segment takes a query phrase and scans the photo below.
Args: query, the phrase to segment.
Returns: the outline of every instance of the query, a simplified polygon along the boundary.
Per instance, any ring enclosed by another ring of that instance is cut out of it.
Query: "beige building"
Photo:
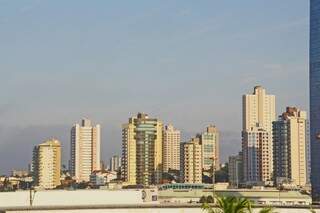
[[[255,86],[253,94],[245,95],[243,97],[243,120],[242,143],[242,147],[244,170],[244,181],[248,184],[269,184],[272,178],[273,166],[272,132],[272,122],[275,121],[275,95],[267,95],[265,89],[260,86]]]
[[[255,127],[259,127],[267,131],[272,131],[272,122],[276,120],[275,99],[275,95],[266,95],[266,90],[260,86],[255,86],[253,94],[247,94],[243,96],[243,131],[250,130]]]
[[[206,131],[199,135],[201,143],[202,149],[202,166],[204,171],[210,171],[212,168],[213,163],[216,171],[220,169],[220,165],[219,146],[219,132],[218,130],[215,126],[211,125],[206,128]]]
[[[123,124],[122,137],[122,179],[128,184],[134,184],[151,185],[160,183],[162,174],[162,142],[163,138],[162,136],[163,126],[162,122],[154,118],[149,118],[147,114],[142,113],[138,113],[137,117],[130,118],[128,124]]]
[[[269,132],[258,128],[254,128],[250,131],[244,131],[242,137],[245,142],[242,146],[242,151],[244,154],[243,158],[244,160],[244,180],[247,184],[252,185],[264,185],[270,183],[272,176],[273,169],[272,156],[272,136]]]
[[[112,171],[119,171],[119,169],[121,166],[121,158],[117,155],[115,155],[111,157],[109,161],[109,170]]]
[[[45,142],[39,145],[34,147],[33,154],[33,175],[34,181],[36,186],[47,189],[52,189],[60,185],[60,180],[61,158],[61,146],[58,140],[53,139]]]
[[[77,124],[74,125],[71,130],[71,151],[70,168],[71,174],[76,180],[78,182],[86,181],[87,183],[90,179],[90,174],[96,170],[100,170],[100,146],[101,140],[100,125],[92,126],[90,120],[86,119],[82,119],[81,125]]]
[[[176,170],[180,170],[180,151],[181,135],[180,131],[176,129],[171,124],[167,126],[166,125],[163,131],[163,171],[166,172],[170,169]]]
[[[182,165],[181,164],[182,170],[183,182],[186,183],[202,183],[202,147],[200,143],[200,139],[198,138],[194,138],[189,142],[187,142],[182,145],[182,152],[183,156]]]
[[[274,178],[279,185],[285,181],[285,183],[290,183],[295,185],[304,187],[309,182],[308,167],[308,132],[307,113],[298,109],[294,107],[287,107],[286,111],[280,116],[278,121],[273,122],[273,137],[274,159]]]
[[[136,183],[136,146],[135,133],[134,131],[135,127],[133,122],[133,118],[129,119],[129,123],[127,124],[122,125],[122,145],[121,174],[123,181],[129,185],[135,185]]]

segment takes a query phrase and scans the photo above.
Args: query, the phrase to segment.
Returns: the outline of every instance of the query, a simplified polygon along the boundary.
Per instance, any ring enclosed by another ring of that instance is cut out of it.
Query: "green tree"
[[[204,196],[202,196],[199,201],[201,203],[206,203],[207,201],[206,197]]]
[[[213,195],[212,197],[211,195],[207,197],[206,202],[209,203],[214,203],[214,200]]]
[[[230,197],[218,197],[216,198],[217,202],[217,207],[212,208],[207,202],[202,205],[202,209],[208,212],[209,213],[252,213],[252,206],[251,202],[247,199],[246,198]],[[272,213],[274,209],[270,208],[265,208],[260,211],[260,213]]]
[[[263,208],[263,209],[258,212],[260,213],[273,213],[273,208],[271,207],[266,207],[268,208]]]

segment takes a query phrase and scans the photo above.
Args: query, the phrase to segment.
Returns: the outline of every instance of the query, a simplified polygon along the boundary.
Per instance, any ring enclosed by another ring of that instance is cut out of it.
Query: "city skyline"
[[[277,96],[277,114],[287,106],[296,106],[303,110],[307,110],[307,69],[308,7],[304,1],[284,1],[270,1],[262,6],[266,13],[258,14],[259,3],[246,1],[236,4],[230,9],[230,3],[205,1],[196,7],[191,3],[181,4],[156,2],[143,4],[141,8],[131,4],[124,6],[119,3],[93,5],[87,9],[85,3],[81,4],[65,3],[61,19],[53,17],[63,4],[33,1],[27,4],[2,3],[0,27],[2,52],[1,73],[6,77],[1,80],[3,101],[0,107],[0,114],[2,118],[0,122],[0,173],[7,173],[14,168],[26,167],[25,162],[31,161],[30,151],[38,142],[50,137],[56,137],[61,141],[63,149],[63,163],[67,164],[69,149],[69,130],[71,125],[81,117],[88,117],[102,125],[102,156],[104,160],[121,151],[121,123],[129,117],[141,111],[161,119],[166,123],[171,123],[181,130],[184,142],[213,122],[220,129],[223,161],[231,154],[237,154],[241,145],[241,95],[250,91],[253,86],[260,84]],[[133,88],[131,83],[142,79],[149,86],[153,85],[153,77],[163,84],[149,92],[137,84]],[[84,100],[74,92],[84,88],[76,85],[89,85],[93,91],[85,92],[88,99]],[[159,25],[161,33],[156,36],[158,32],[148,21],[143,21],[145,17],[149,17]],[[48,15],[44,20],[38,19],[44,12]],[[234,121],[229,127],[224,121],[230,119]],[[267,20],[263,16],[270,13],[275,14]],[[131,38],[127,41],[125,36],[114,38],[129,33]],[[86,19],[79,18],[82,11],[86,14]],[[75,19],[67,15],[70,11],[74,12]],[[116,15],[123,7],[125,12],[119,13],[123,18]],[[243,30],[236,26],[244,22]],[[187,35],[188,41],[179,39]],[[109,18],[117,23],[110,25]],[[170,47],[176,41],[173,52]],[[291,7],[284,12],[289,2]],[[88,33],[81,33],[89,27]],[[236,20],[229,16],[234,13]],[[11,159],[15,154],[18,159]],[[108,6],[114,11],[107,10]],[[121,52],[128,49],[126,54]],[[184,106],[189,105],[188,111]],[[289,82],[287,76],[291,76]]]
[[[194,135],[196,135],[196,138],[201,136],[201,134],[203,134],[202,130],[195,130],[192,132],[195,132],[193,136],[182,132],[181,133],[182,137],[183,136],[188,139],[182,140],[181,139],[180,144],[182,147],[184,143],[188,143],[192,140],[194,139]],[[220,167],[220,164],[228,163],[229,157],[233,155],[238,154],[241,150],[241,136],[240,139],[240,148],[236,151],[237,153],[231,153],[227,155],[225,155],[222,159],[224,160],[219,160],[219,165],[217,165],[217,168]],[[70,160],[70,156],[72,156],[72,151],[68,149],[69,153],[66,158],[61,160],[61,165],[65,165],[66,167],[70,169],[70,165],[71,161]],[[101,148],[100,150],[101,142],[101,136],[99,135],[99,151],[100,149],[99,155],[100,163],[103,164],[108,164],[108,161],[106,157],[101,154]],[[19,169],[27,169],[27,168],[31,163],[32,165],[32,154],[31,157],[30,164],[26,165],[23,167],[13,167],[5,173],[0,174],[1,175],[8,174],[18,168]],[[81,125],[91,125],[91,121],[87,118],[82,118],[81,121]],[[81,127],[79,124],[75,124],[71,129],[71,138],[75,137],[73,131],[76,126]],[[117,155],[123,151],[121,149],[116,151],[118,152],[114,152],[109,160],[113,157],[117,156]],[[98,134],[99,134],[101,133],[102,129],[99,123],[98,125],[93,128],[99,128]],[[206,128],[217,128],[211,124],[213,123],[209,123]],[[259,85],[258,86],[254,86],[254,90],[262,88],[264,90],[266,88],[263,88]],[[97,167],[99,169],[94,169],[91,171],[99,171],[100,165],[99,163],[99,168]],[[71,144],[76,143],[71,140]],[[218,152],[221,152],[221,149],[219,148]],[[243,126],[245,122],[243,120]],[[245,120],[245,117],[242,118]],[[169,126],[171,125],[173,124],[169,124]],[[70,130],[69,128],[69,132],[70,134]],[[70,139],[68,142],[70,143]],[[54,136],[51,137],[55,138]],[[118,155],[121,156],[121,154]],[[286,106],[289,107],[291,106]],[[139,111],[138,114],[140,113]],[[168,126],[163,126],[166,127]],[[218,147],[220,146],[219,144]]]

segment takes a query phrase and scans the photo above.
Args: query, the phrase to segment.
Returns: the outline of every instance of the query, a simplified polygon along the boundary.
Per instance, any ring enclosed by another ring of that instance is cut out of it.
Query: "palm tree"
[[[268,208],[263,208],[263,209],[258,212],[260,213],[273,213],[273,208],[271,207],[266,207]]]
[[[217,202],[217,206],[216,208],[212,208],[208,203],[206,203],[202,205],[202,209],[208,212],[209,213],[252,213],[252,206],[251,202],[247,199],[246,198],[230,197],[218,197],[216,198]],[[272,208],[265,208],[260,211],[260,213],[271,213],[273,212]]]

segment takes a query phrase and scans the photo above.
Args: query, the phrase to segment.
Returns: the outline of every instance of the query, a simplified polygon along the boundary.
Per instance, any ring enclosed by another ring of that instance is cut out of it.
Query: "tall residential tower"
[[[182,144],[181,152],[182,156],[181,167],[181,171],[182,181],[185,183],[202,183],[202,147],[200,143],[200,138],[196,137],[197,138],[192,138],[191,141]]]
[[[122,179],[128,184],[141,184],[146,186],[160,183],[162,174],[162,144],[163,126],[162,122],[155,118],[151,118],[146,114],[142,113],[138,113],[137,117],[133,117],[129,119],[129,123],[123,125],[122,134]]]
[[[252,185],[259,184],[267,184],[272,178],[273,167],[272,144],[272,122],[275,121],[275,95],[267,95],[265,89],[260,86],[255,86],[253,94],[245,95],[243,97],[243,119],[242,142],[243,165],[244,173],[244,181],[248,184]]]
[[[45,142],[39,145],[34,147],[33,154],[33,178],[36,186],[47,189],[52,189],[59,185],[60,185],[60,180],[61,158],[61,146],[58,140],[53,139]]]
[[[169,125],[164,127],[163,134],[163,171],[166,172],[171,169],[174,170],[179,170],[180,168],[180,149],[181,135],[180,131],[176,129],[171,124]]]
[[[309,159],[308,154],[308,132],[307,113],[296,108],[292,107],[287,107],[286,111],[280,116],[278,121],[273,122],[273,144],[274,179],[278,185],[283,183],[283,181],[291,183],[297,186],[304,187],[309,182],[308,171],[308,163]]]
[[[100,170],[100,129],[100,125],[92,126],[91,121],[87,119],[83,119],[81,124],[76,124],[72,127],[71,132],[71,152],[70,169],[72,176],[74,176],[77,182],[85,181],[89,181],[91,173],[96,170]]]
[[[220,169],[220,165],[219,144],[219,135],[220,135],[218,130],[215,125],[210,125],[205,129],[207,130],[200,135],[197,136],[200,138],[202,149],[202,163],[203,171],[209,171],[212,169],[212,165],[214,165],[216,171]]]

